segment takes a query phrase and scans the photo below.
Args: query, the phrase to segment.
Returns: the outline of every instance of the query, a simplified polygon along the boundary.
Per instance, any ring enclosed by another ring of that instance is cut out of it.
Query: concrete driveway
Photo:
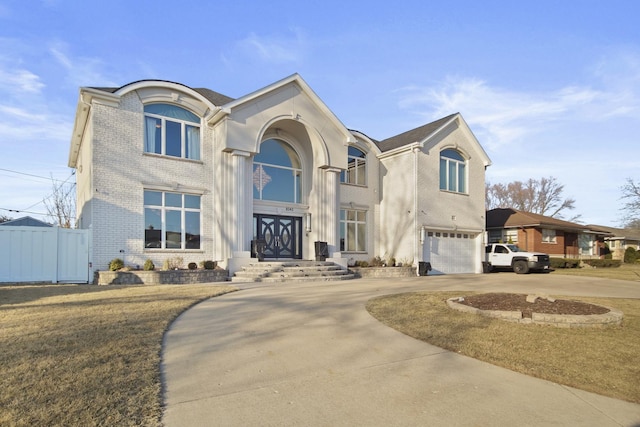
[[[580,295],[640,298],[640,283],[550,275],[516,275],[511,272],[480,275],[430,276],[405,279],[382,279],[266,285],[262,284],[238,284],[241,291],[208,300],[191,308],[173,323],[165,338],[162,366],[166,405],[163,420],[165,426],[483,426],[531,425],[628,426],[640,425],[640,406],[526,376],[435,347],[404,335],[380,323],[369,315],[364,308],[366,301],[377,295],[422,290],[461,290],[526,292],[544,292],[554,295]]]

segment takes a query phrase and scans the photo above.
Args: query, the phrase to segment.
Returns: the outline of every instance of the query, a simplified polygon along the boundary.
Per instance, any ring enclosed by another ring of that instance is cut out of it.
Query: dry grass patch
[[[619,267],[615,268],[596,268],[588,267],[568,269],[556,269],[551,274],[565,275],[583,277],[594,277],[634,281],[640,281],[640,264],[623,264]]]
[[[170,323],[183,311],[194,304],[207,298],[232,291],[233,287],[220,285],[156,286],[129,286],[50,285],[46,286],[0,286],[0,375],[2,382],[0,393],[0,425],[24,426],[43,425],[137,425],[159,425],[161,414],[160,356],[163,334]]]
[[[376,319],[401,332],[434,345],[525,374],[604,395],[633,402],[640,403],[640,366],[638,359],[640,346],[640,300],[632,299],[597,298],[579,297],[580,301],[617,308],[625,314],[621,327],[564,329],[538,325],[523,325],[452,310],[447,307],[445,300],[452,297],[475,294],[471,292],[430,292],[400,294],[374,298],[368,302],[367,309]]]

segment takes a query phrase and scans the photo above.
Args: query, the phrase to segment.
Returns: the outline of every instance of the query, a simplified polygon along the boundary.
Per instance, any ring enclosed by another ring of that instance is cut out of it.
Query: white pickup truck
[[[505,244],[497,243],[487,245],[485,249],[485,271],[490,271],[497,268],[506,268],[511,269],[518,274],[526,274],[532,271],[550,271],[550,260],[548,254],[533,252],[527,252],[522,250],[517,246],[513,244]]]

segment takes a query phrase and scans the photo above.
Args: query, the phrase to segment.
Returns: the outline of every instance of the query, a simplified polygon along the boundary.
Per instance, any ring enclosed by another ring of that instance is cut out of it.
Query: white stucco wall
[[[477,145],[470,137],[463,125],[452,123],[447,130],[426,143],[419,156],[418,178],[417,182],[418,192],[419,225],[442,228],[458,228],[468,230],[483,230],[485,222],[485,166],[482,154],[477,151]],[[467,190],[466,194],[448,192],[439,190],[439,170],[440,152],[448,148],[457,149],[467,161]]]
[[[453,231],[471,236],[475,247],[474,261],[476,274],[482,272],[482,259],[484,248],[485,209],[485,168],[490,163],[482,149],[477,143],[464,122],[459,120],[450,124],[448,128],[427,142],[419,155],[420,161],[417,184],[418,192],[418,205],[417,212],[418,234],[421,228],[428,230]],[[448,148],[456,149],[466,160],[467,184],[467,192],[463,194],[439,190],[439,167],[440,152]],[[418,245],[418,258],[427,259],[423,245]]]
[[[367,212],[367,231],[366,252],[342,252],[342,256],[347,258],[348,262],[352,264],[356,261],[370,261],[373,257],[382,255],[378,252],[379,239],[378,238],[378,230],[376,226],[379,222],[380,212],[380,163],[377,157],[380,151],[369,142],[360,139],[358,144],[354,144],[355,147],[366,153],[366,186],[364,186],[341,183],[340,188],[340,209],[350,209],[363,210]]]
[[[411,263],[416,261],[414,251],[414,239],[417,232],[414,220],[415,172],[414,166],[415,154],[411,151],[405,151],[392,157],[386,157],[381,160],[380,172],[382,181],[382,190],[380,194],[380,217],[377,226],[378,230],[377,235],[379,243],[379,255],[386,259],[395,257],[398,262]]]

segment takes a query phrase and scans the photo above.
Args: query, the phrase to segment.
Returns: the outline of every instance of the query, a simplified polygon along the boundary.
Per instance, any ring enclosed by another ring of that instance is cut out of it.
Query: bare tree
[[[7,222],[11,220],[13,219],[5,215],[0,215],[0,223]]]
[[[564,211],[575,209],[575,200],[571,198],[563,198],[562,194],[565,187],[556,181],[556,177],[542,178],[538,180],[530,179],[526,182],[516,181],[506,184],[486,184],[486,207],[488,210],[496,208],[512,208],[524,211],[557,218],[563,218]],[[571,221],[576,221],[580,216],[580,214],[569,219]]]
[[[43,200],[46,208],[48,216],[52,218],[54,222],[63,228],[72,228],[75,217],[75,184],[71,184],[64,182],[60,184],[56,184],[56,181],[52,179],[52,194]]]
[[[626,183],[621,188],[623,194],[621,198],[626,200],[626,201],[622,208],[623,216],[623,220],[626,226],[630,228],[640,228],[640,182],[636,183],[632,178],[627,178]]]

